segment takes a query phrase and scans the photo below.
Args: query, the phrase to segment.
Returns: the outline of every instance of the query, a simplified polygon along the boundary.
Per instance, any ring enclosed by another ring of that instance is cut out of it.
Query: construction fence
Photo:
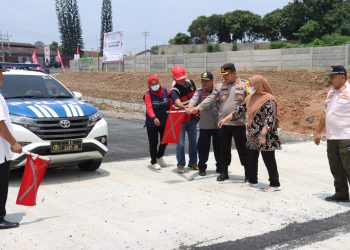
[[[195,53],[175,55],[147,55],[131,56],[125,57],[123,62],[113,63],[102,63],[102,58],[85,58],[70,61],[71,71],[94,71],[117,72],[170,72],[174,65],[181,65],[185,67],[187,71],[192,72],[214,71],[219,69],[225,63],[229,62],[234,63],[237,69],[242,71],[271,70],[279,71],[284,70],[302,69],[312,71],[323,70],[333,65],[343,65],[348,67],[350,58],[349,50],[350,44],[341,46],[321,47],[284,49],[264,50],[257,50],[235,51],[212,53]]]

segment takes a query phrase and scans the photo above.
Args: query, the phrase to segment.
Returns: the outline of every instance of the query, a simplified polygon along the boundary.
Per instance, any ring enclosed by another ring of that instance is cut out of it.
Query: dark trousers
[[[274,187],[278,187],[280,186],[279,177],[276,160],[275,157],[275,151],[261,151],[262,157],[266,167],[268,171],[269,176],[270,186]],[[259,182],[258,181],[258,160],[260,151],[256,150],[247,149],[248,161],[247,174],[247,178],[249,182],[254,184]]]
[[[246,141],[247,143],[246,134],[246,126],[231,126],[223,125],[220,130],[221,148],[221,161],[220,165],[222,173],[228,173],[228,167],[231,163],[231,155],[232,137],[233,137],[235,144],[239,157],[241,165],[244,166],[245,173],[245,177],[247,177],[247,164]]]
[[[164,154],[167,144],[160,144],[159,142],[159,146],[158,148],[159,136],[160,138],[160,143],[162,140],[165,128],[165,126],[160,126],[158,127],[145,127],[147,128],[147,132],[149,143],[149,148],[151,159],[151,164],[153,164],[157,163],[157,160],[156,159],[164,156]]]
[[[337,195],[347,197],[349,196],[349,190],[348,183],[350,183],[350,140],[327,140],[327,153],[331,172],[334,178],[335,191]]]
[[[5,161],[4,163],[0,164],[0,219],[2,219],[6,214],[6,208],[5,210],[7,198],[8,194],[9,176],[9,168],[10,166],[9,161]]]
[[[206,170],[207,168],[207,164],[206,164],[208,160],[210,149],[211,138],[212,138],[212,142],[215,159],[217,168],[219,168],[220,156],[220,140],[218,132],[220,130],[216,129],[200,129],[199,138],[198,137],[197,148],[199,160],[198,166],[200,170]]]

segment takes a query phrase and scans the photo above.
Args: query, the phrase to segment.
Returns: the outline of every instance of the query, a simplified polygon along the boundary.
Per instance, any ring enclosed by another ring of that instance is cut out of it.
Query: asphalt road
[[[149,157],[149,149],[146,128],[144,128],[144,122],[123,120],[121,119],[105,118],[108,123],[108,129],[109,133],[108,138],[108,147],[109,151],[104,159],[104,162],[122,161]],[[175,154],[175,145],[168,145],[166,151],[166,155]]]

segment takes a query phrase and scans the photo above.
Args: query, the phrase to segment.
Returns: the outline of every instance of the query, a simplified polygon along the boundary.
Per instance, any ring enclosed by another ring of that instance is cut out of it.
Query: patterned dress
[[[247,126],[247,148],[252,150],[267,151],[271,151],[281,149],[281,142],[278,135],[276,123],[276,116],[277,112],[275,101],[270,100],[263,104],[256,114],[250,127]],[[245,114],[247,110],[246,103],[242,104],[235,109],[233,113],[237,118]],[[261,133],[264,126],[268,127],[268,132],[266,138],[266,145],[259,145],[259,137]]]

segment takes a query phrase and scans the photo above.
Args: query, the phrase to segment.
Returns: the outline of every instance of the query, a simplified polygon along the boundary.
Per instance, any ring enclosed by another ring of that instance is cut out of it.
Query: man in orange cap
[[[189,143],[189,162],[188,167],[194,170],[198,170],[197,159],[196,139],[197,129],[197,122],[196,118],[192,115],[186,115],[181,129],[179,141],[176,148],[177,168],[177,173],[185,173],[184,168],[186,164],[184,147],[185,143],[185,133],[187,132]],[[193,81],[188,79],[188,76],[183,66],[175,66],[172,70],[172,75],[175,82],[170,92],[170,96],[173,104],[180,109],[185,109],[189,103],[189,101],[192,97],[196,91],[196,87]]]

